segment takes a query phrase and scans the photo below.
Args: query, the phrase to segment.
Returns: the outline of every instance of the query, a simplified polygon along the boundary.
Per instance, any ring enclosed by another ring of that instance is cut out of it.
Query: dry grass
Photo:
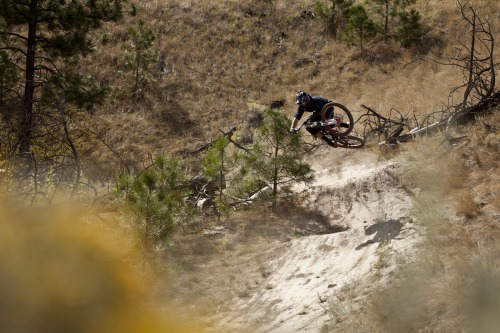
[[[498,197],[500,170],[498,162],[499,144],[493,145],[482,139],[489,135],[483,123],[499,126],[498,108],[494,113],[467,127],[464,133],[469,135],[468,143],[457,148],[447,146],[438,138],[418,140],[413,146],[408,145],[402,154],[407,166],[401,175],[417,194],[414,213],[419,223],[425,226],[426,240],[420,253],[420,259],[403,269],[398,277],[392,280],[387,289],[376,294],[362,311],[362,315],[358,313],[355,320],[347,319],[346,325],[338,325],[331,330],[335,332],[496,332],[500,326],[497,314],[500,307],[500,287],[498,283],[500,275],[500,247],[500,227],[498,223],[500,208]],[[363,323],[360,328],[355,322]]]
[[[425,57],[413,50],[405,50],[396,46],[372,43],[363,54],[329,37],[321,21],[300,18],[301,11],[314,9],[314,1],[290,2],[281,0],[267,1],[254,0],[244,3],[232,0],[216,1],[157,1],[138,1],[138,15],[134,17],[127,16],[122,22],[106,25],[101,33],[94,36],[97,46],[93,60],[82,65],[113,88],[112,98],[104,105],[96,110],[96,117],[109,124],[106,137],[115,149],[131,163],[150,153],[173,152],[179,147],[192,147],[218,135],[220,129],[245,123],[242,114],[249,112],[248,104],[253,102],[267,106],[274,100],[281,99],[292,116],[295,108],[292,101],[297,90],[303,90],[330,98],[346,105],[359,117],[362,103],[368,105],[385,114],[393,107],[403,113],[426,114],[441,107],[447,100],[450,89],[462,80],[461,73],[454,68],[438,65],[430,59],[450,55],[460,29],[456,29],[457,10],[453,1],[420,1],[419,8],[423,12],[424,22],[433,28],[428,43],[430,53]],[[134,98],[125,80],[125,72],[121,60],[123,46],[128,41],[127,28],[136,24],[141,18],[157,33],[154,48],[160,58],[149,67],[156,80],[148,85],[141,99]],[[494,3],[483,0],[485,12],[499,13]]]
[[[426,192],[426,196],[438,199],[444,202],[444,196],[460,188],[466,176],[466,170],[461,167],[449,168],[450,162],[462,159],[461,153],[457,151],[451,151],[442,134],[430,137],[422,137],[404,147],[402,153],[405,163],[401,165],[400,174],[401,180],[410,188],[416,187]]]
[[[463,215],[465,218],[470,219],[475,217],[480,213],[480,208],[478,204],[475,200],[474,196],[468,189],[464,189],[459,192],[456,197],[455,210],[459,215]]]

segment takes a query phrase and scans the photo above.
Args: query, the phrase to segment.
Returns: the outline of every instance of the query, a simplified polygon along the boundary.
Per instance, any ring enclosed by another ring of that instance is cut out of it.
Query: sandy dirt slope
[[[328,322],[333,323],[353,305],[344,304],[346,290],[350,290],[351,300],[355,303],[385,281],[388,275],[398,262],[411,256],[419,237],[411,218],[412,199],[394,175],[396,161],[379,162],[376,155],[368,150],[334,150],[322,146],[312,158],[317,179],[311,186],[297,186],[297,191],[310,194],[305,205],[322,212],[331,226],[330,232],[289,239],[288,241],[270,244],[266,253],[254,254],[266,261],[265,266],[268,273],[249,296],[235,299],[230,312],[220,311],[216,330],[222,328],[235,332],[318,332]],[[317,221],[303,221],[306,229],[309,222],[312,226]]]

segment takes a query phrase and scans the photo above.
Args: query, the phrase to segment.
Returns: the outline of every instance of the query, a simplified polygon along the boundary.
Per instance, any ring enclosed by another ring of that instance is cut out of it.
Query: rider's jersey
[[[306,107],[299,106],[296,113],[294,117],[295,119],[300,120],[304,112],[314,112],[318,115],[320,115],[322,109],[326,104],[330,102],[328,99],[317,96],[311,96],[311,103]]]

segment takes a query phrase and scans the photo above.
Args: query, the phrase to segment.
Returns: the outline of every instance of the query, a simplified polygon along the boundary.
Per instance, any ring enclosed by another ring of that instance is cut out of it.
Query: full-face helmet
[[[303,91],[299,91],[296,95],[295,99],[295,103],[301,106],[305,106],[308,105],[311,99],[310,95]]]

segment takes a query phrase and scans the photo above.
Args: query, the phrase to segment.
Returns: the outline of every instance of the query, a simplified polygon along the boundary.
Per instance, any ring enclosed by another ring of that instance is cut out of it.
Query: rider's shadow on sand
[[[374,243],[379,243],[379,246],[384,242],[394,239],[398,236],[401,231],[403,224],[398,220],[388,220],[390,221],[376,223],[368,227],[365,227],[365,235],[370,235],[375,234],[373,238],[357,246],[356,249],[357,250]]]

